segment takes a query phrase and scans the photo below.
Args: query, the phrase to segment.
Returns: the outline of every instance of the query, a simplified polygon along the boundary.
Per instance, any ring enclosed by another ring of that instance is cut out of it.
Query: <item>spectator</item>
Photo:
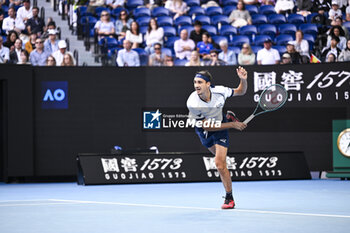
[[[4,18],[5,13],[3,9],[2,8],[2,1],[0,0],[0,33],[2,33],[1,30],[2,30],[2,26]]]
[[[117,35],[119,40],[125,38],[127,30],[128,30],[131,28],[131,24],[133,21],[129,16],[126,10],[122,10],[119,15],[119,17],[117,21],[116,19],[115,31]]]
[[[174,19],[178,18],[178,17],[186,14],[188,10],[187,4],[182,0],[167,0],[165,4],[165,8],[166,8],[171,11],[174,15]]]
[[[325,12],[329,12],[329,11],[331,8],[331,0],[314,0],[313,3],[313,11],[323,15]]]
[[[56,66],[56,62],[55,58],[51,55],[49,55],[46,61],[46,65],[49,66]]]
[[[326,62],[328,63],[332,63],[337,61],[336,55],[332,53],[330,53],[327,55]]]
[[[331,41],[330,46],[323,49],[322,52],[321,56],[324,62],[325,61],[326,61],[328,57],[329,54],[332,53],[336,56],[336,58],[340,55],[341,51],[337,45],[339,42],[340,41],[338,37],[332,37]]]
[[[96,22],[95,26],[94,27],[99,39],[100,40],[106,37],[113,37],[113,36],[115,33],[115,27],[113,23],[113,22],[110,21],[110,16],[108,12],[106,11],[102,11],[101,14],[100,20]]]
[[[68,53],[69,54],[72,56],[73,60],[73,64],[75,65],[75,61],[74,57],[72,53],[67,51],[67,44],[65,40],[60,40],[58,43],[58,48],[59,48],[56,52],[52,53],[52,55],[55,59],[56,61],[56,65],[59,66],[62,64],[64,57],[64,55]]]
[[[266,5],[270,5],[275,6],[275,0],[259,0],[259,2],[261,6]]]
[[[6,43],[5,41],[3,45],[9,48],[11,52],[12,50],[13,52],[14,46],[14,45],[16,41],[19,37],[16,31],[9,31],[8,35],[7,36]]]
[[[342,50],[346,48],[346,42],[345,33],[342,28],[341,26],[333,26],[330,30],[330,32],[327,38],[327,47],[329,47],[331,42],[332,37],[334,37],[334,36],[338,37],[340,41],[339,42],[337,46]]]
[[[337,1],[335,0],[332,1],[332,6],[330,10],[329,11],[329,19],[333,22],[330,24],[334,23],[335,19],[338,17],[342,17],[342,13],[340,9],[339,10],[339,5]]]
[[[56,39],[56,35],[57,31],[54,29],[49,29],[48,31],[49,37],[50,38],[46,40],[44,44],[44,49],[47,53],[51,54],[57,51],[58,49],[58,40]]]
[[[32,18],[32,7],[30,3],[30,0],[23,0],[23,6],[18,9],[17,12],[17,18],[23,22],[25,25],[29,19]]]
[[[61,66],[74,66],[74,60],[72,55],[68,53],[66,53],[63,58],[63,60],[61,64]]]
[[[350,21],[350,0],[348,2],[348,6],[347,6],[345,11],[346,15],[346,21]]]
[[[87,12],[92,13],[90,14],[95,14],[95,11],[97,7],[101,7],[104,6],[105,2],[105,0],[89,0],[89,3],[87,8]]]
[[[117,65],[120,67],[135,66],[140,66],[140,61],[139,56],[137,52],[131,49],[132,47],[131,42],[126,39],[123,41],[123,45],[124,49],[118,51],[117,61]]]
[[[173,67],[174,66],[174,62],[173,57],[169,56],[166,56],[165,61],[165,66],[169,67]]]
[[[143,42],[142,33],[140,33],[140,31],[139,24],[135,21],[134,20],[131,24],[131,29],[126,32],[126,36],[125,39],[132,43],[132,48],[138,48],[142,43]]]
[[[257,0],[243,0],[244,2],[244,4],[251,5],[255,5],[259,3],[259,1]]]
[[[255,64],[255,59],[256,57],[251,48],[249,44],[248,43],[244,43],[240,52],[238,56],[238,64],[241,65],[251,65]]]
[[[203,66],[203,64],[200,59],[199,53],[196,51],[192,51],[190,59],[185,65],[186,66]]]
[[[17,63],[19,65],[27,64],[30,65],[31,63],[29,61],[29,54],[26,50],[22,50],[20,56],[20,60],[22,60]]]
[[[343,25],[343,22],[341,17],[337,17],[333,23],[332,22],[332,26],[338,26],[342,27],[343,30],[345,34],[346,39],[347,38],[349,38],[349,32],[347,28]],[[328,33],[329,35],[330,31],[330,29]]]
[[[18,64],[17,63],[22,61],[21,58],[21,53],[23,49],[22,48],[22,40],[18,38],[15,43],[13,51],[10,52],[10,63],[14,64]]]
[[[36,49],[31,52],[30,55],[30,63],[34,66],[45,66],[46,64],[46,60],[49,55],[44,51],[43,40],[39,38],[37,38],[35,43],[36,47]]]
[[[152,53],[149,57],[149,66],[163,66],[164,64],[166,55],[163,53],[162,52],[162,45],[160,43],[156,43],[155,45],[154,43],[154,53]]]
[[[218,56],[218,51],[216,50],[211,50],[210,53],[210,60],[205,64],[208,66],[221,66],[225,65],[225,62],[219,59]]]
[[[31,18],[27,20],[26,27],[29,34],[34,33],[36,33],[39,37],[43,34],[45,25],[44,19],[43,19],[38,16],[39,12],[39,8],[37,7],[33,7],[32,12],[32,16]]]
[[[346,44],[346,48],[342,50],[342,51],[339,56],[338,61],[350,61],[350,39],[349,39]]]
[[[181,59],[185,59],[189,60],[191,55],[191,52],[194,50],[195,46],[193,40],[189,39],[188,36],[188,32],[186,29],[182,29],[180,33],[180,39],[176,41],[175,40],[174,47],[175,53],[177,58]]]
[[[303,39],[304,35],[302,31],[300,30],[298,30],[295,35],[296,40],[294,42],[293,40],[295,50],[300,54],[302,59],[302,63],[308,63],[308,62],[310,58],[309,51],[309,44],[307,40]]]
[[[346,7],[348,4],[348,0],[337,0],[337,1],[339,5],[339,9],[343,12],[345,12],[346,8]]]
[[[236,53],[235,55],[234,51],[228,49],[228,42],[225,40],[221,40],[219,44],[222,51],[219,55],[218,58],[223,61],[224,61],[226,65],[235,65],[237,64]]]
[[[3,39],[1,35],[0,38],[0,63],[6,63],[8,62],[10,58],[9,55],[10,53],[9,48],[8,48],[4,46],[3,45]]]
[[[14,30],[18,33],[21,33],[25,28],[23,21],[18,18],[16,18],[16,13],[15,9],[11,7],[11,8],[8,9],[8,17],[6,17],[3,21],[2,29],[7,32]]]
[[[44,31],[42,35],[41,36],[42,39],[47,39],[49,36],[49,31],[47,30],[55,30],[57,32],[56,28],[56,25],[54,21],[48,21],[46,29],[44,26]],[[56,32],[56,36],[57,34]]]
[[[240,27],[244,26],[248,24],[252,24],[251,17],[249,13],[245,8],[245,5],[243,1],[241,0],[237,2],[237,9],[232,11],[229,17],[229,22],[235,27]]]
[[[111,9],[115,9],[119,7],[121,8],[125,6],[124,5],[125,0],[106,0],[106,6],[107,6]]]
[[[275,5],[275,11],[279,14],[291,14],[293,10],[294,6],[294,1],[292,0],[277,0],[276,4]]]
[[[34,33],[30,34],[30,36],[29,40],[25,45],[25,49],[28,53],[29,54],[36,48],[36,44],[37,34]]]
[[[149,53],[151,53],[151,48],[152,48],[154,44],[159,43],[157,44],[163,45],[163,40],[164,32],[163,28],[159,27],[156,20],[153,18],[149,21],[148,29],[145,36],[146,46],[145,50]]]
[[[206,33],[206,30],[202,28],[202,23],[200,21],[196,20],[194,23],[194,30],[191,31],[190,35],[190,39],[192,39],[197,46],[198,42],[202,41],[202,36],[205,31]]]
[[[208,32],[204,32],[202,36],[202,41],[197,43],[197,50],[202,58],[205,59],[210,59],[210,51],[213,50],[213,46],[209,41],[210,36]]]
[[[275,49],[272,48],[272,42],[270,39],[266,39],[264,43],[264,48],[258,51],[257,56],[257,63],[260,65],[266,65],[279,64],[280,62],[280,57],[279,52]]]
[[[295,50],[294,44],[291,40],[290,43],[289,41],[286,47],[287,47],[287,52],[290,56],[293,64],[299,64],[303,63],[301,61],[301,57],[299,53]]]
[[[288,53],[284,53],[282,56],[282,60],[280,64],[292,64],[292,60],[290,54]]]
[[[19,8],[20,4],[21,6],[22,0],[9,0],[9,7],[14,7],[18,6]]]
[[[312,8],[313,8],[313,4],[312,0],[296,0],[297,12],[305,17],[309,14],[311,14]]]
[[[163,0],[144,0],[144,6],[145,6],[151,10],[155,8],[155,7],[162,6],[163,4]]]

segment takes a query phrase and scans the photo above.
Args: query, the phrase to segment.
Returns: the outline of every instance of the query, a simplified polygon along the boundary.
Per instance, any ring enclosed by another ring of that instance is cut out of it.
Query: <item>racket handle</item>
[[[242,123],[247,124],[254,118],[254,114],[251,115]]]

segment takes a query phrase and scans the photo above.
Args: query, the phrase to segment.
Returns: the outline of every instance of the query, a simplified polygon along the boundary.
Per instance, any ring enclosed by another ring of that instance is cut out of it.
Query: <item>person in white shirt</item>
[[[133,67],[140,66],[140,61],[138,53],[136,51],[132,50],[131,42],[125,39],[123,42],[123,45],[124,49],[118,51],[117,60],[117,65],[120,67],[124,67],[131,66]]]
[[[345,11],[346,15],[346,21],[350,21],[350,0],[348,0],[348,6],[347,6]]]
[[[4,46],[3,45],[3,39],[0,35],[0,63],[7,63],[8,60],[9,62],[10,56],[9,58],[10,51],[9,53],[9,48],[8,48]]]
[[[279,52],[275,49],[272,48],[272,41],[269,39],[268,39],[264,41],[264,48],[258,51],[257,56],[257,63],[260,65],[266,65],[279,64],[280,62],[280,57]]]
[[[110,21],[110,16],[108,12],[106,11],[102,11],[101,14],[101,18],[95,25],[95,27],[94,27],[98,35],[99,40],[106,37],[113,37],[115,34],[115,28],[114,23]]]
[[[58,40],[56,40],[56,36],[57,32],[56,29],[48,29],[49,38],[44,42],[44,49],[47,53],[51,54],[59,50],[58,45]]]
[[[183,15],[187,13],[188,9],[187,4],[182,0],[167,0],[165,4],[165,8],[167,8],[169,10],[173,13],[174,13],[174,19],[178,18],[178,17]]]
[[[152,48],[154,44],[158,43],[162,45],[163,45],[163,40],[164,32],[163,28],[160,27],[159,28],[156,20],[152,18],[149,23],[148,29],[145,36],[146,46],[145,50],[150,54],[151,52],[151,48]]]
[[[59,50],[55,51],[57,52],[52,53],[52,55],[55,59],[56,60],[56,64],[57,66],[61,66],[62,63],[64,58],[64,55],[68,53],[69,54],[70,54],[73,59],[74,66],[75,64],[76,66],[76,62],[72,53],[68,51],[67,50],[67,44],[65,40],[61,40],[58,42],[58,46]]]
[[[140,33],[140,31],[139,24],[135,21],[134,20],[131,24],[131,26],[130,30],[127,30],[125,40],[127,40],[131,42],[132,44],[132,48],[138,48],[141,44],[143,42],[142,33]]]
[[[339,10],[339,5],[337,1],[335,0],[333,0],[332,3],[332,7],[329,12],[329,19],[333,21],[331,22],[335,21],[336,18],[341,17],[342,17],[342,13],[340,9]]]
[[[106,6],[108,6],[110,8],[114,9],[120,7],[124,7],[125,0],[106,0]]]
[[[2,29],[8,33],[9,31],[14,30],[19,33],[20,33],[25,29],[25,25],[21,19],[17,18],[16,17],[16,13],[15,8],[12,7],[8,9],[8,17],[6,17],[3,21]]]
[[[28,19],[32,18],[32,7],[30,3],[30,0],[23,0],[23,6],[18,9],[17,12],[17,18],[18,18],[23,21],[24,25],[26,23]]]
[[[296,39],[293,43],[295,50],[301,55],[302,59],[302,63],[308,63],[309,59],[310,59],[309,48],[309,44],[307,40],[303,39],[303,35],[304,35],[302,31],[301,30],[297,30],[295,35]]]
[[[226,158],[229,145],[229,129],[233,128],[241,131],[246,128],[246,124],[238,121],[238,120],[232,112],[229,116],[224,117],[222,112],[226,99],[233,96],[241,96],[245,94],[247,89],[247,72],[244,68],[240,67],[236,70],[241,82],[237,88],[232,88],[221,86],[214,86],[211,74],[207,71],[201,71],[197,72],[193,80],[193,83],[195,91],[191,93],[187,101],[187,107],[189,111],[189,118],[188,120],[196,122],[195,132],[198,135],[201,142],[215,157],[215,164],[226,192],[225,201],[221,208],[224,209],[233,209],[235,205],[232,193],[232,183],[229,170],[227,169]],[[202,127],[196,123],[201,123]]]
[[[292,11],[294,7],[294,1],[292,0],[277,0],[276,4],[275,5],[275,11],[279,14],[292,13]]]
[[[191,52],[195,49],[195,45],[193,41],[194,40],[189,39],[188,36],[188,32],[186,29],[182,29],[180,33],[180,39],[176,41],[175,40],[174,47],[175,53],[177,58],[181,59],[185,59],[190,60],[191,54]]]

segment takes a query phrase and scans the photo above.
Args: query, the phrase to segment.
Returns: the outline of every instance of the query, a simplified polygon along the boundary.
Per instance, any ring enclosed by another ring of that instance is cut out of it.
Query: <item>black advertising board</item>
[[[84,185],[107,184],[142,183],[184,182],[196,182],[219,181],[220,177],[215,165],[215,158],[211,154],[187,153],[162,153],[160,154],[124,154],[120,155],[102,154],[81,154],[77,156],[78,174],[78,183]],[[270,153],[229,153],[227,157],[227,165],[233,181],[264,180],[306,179],[310,179],[310,173],[303,153],[299,152],[272,152]]]

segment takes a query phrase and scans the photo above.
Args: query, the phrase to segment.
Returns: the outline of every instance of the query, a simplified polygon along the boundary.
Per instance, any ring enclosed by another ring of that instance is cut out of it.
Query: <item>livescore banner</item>
[[[86,185],[105,184],[146,183],[181,182],[189,182],[220,181],[220,177],[215,165],[215,159],[212,155],[208,154],[178,153],[165,153],[163,154],[130,154],[126,155],[92,154],[87,155],[81,154],[77,156],[78,168],[78,184]],[[227,157],[227,165],[233,181],[264,180],[305,179],[311,179],[310,174],[303,152],[274,152],[272,153],[230,153]]]

